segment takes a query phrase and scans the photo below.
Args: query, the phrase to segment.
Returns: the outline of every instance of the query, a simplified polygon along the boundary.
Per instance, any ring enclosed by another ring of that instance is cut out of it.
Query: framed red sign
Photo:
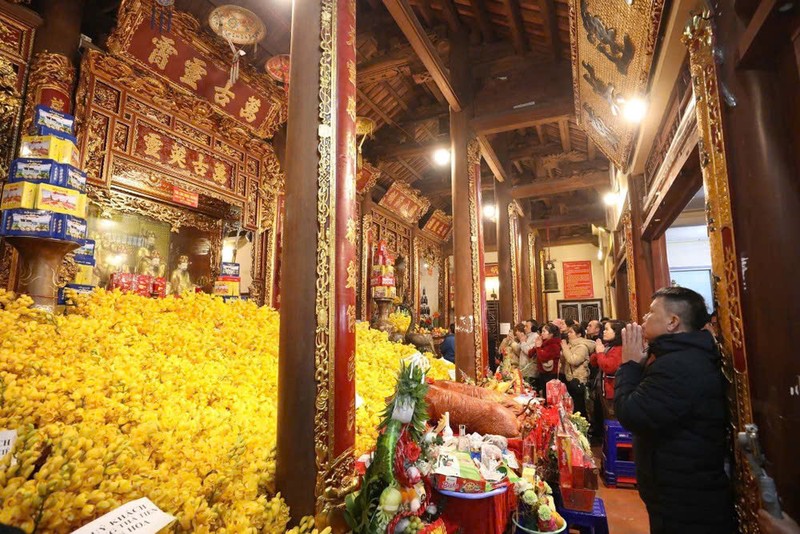
[[[592,266],[591,261],[581,261],[563,262],[564,299],[589,299],[594,297],[593,281],[592,276]]]

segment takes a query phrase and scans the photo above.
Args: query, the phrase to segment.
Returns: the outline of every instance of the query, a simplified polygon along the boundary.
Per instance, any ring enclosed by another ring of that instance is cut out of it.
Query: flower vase
[[[375,298],[374,300],[376,304],[377,311],[371,322],[370,327],[387,333],[390,337],[396,330],[395,326],[389,321],[389,316],[393,303],[393,299],[389,298]]]

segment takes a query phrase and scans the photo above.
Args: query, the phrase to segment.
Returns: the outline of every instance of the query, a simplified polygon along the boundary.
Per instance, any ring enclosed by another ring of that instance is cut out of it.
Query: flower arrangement
[[[567,524],[556,510],[552,496],[552,490],[548,483],[542,480],[536,476],[533,483],[528,479],[524,478],[515,483],[514,490],[517,495],[519,502],[516,521],[521,527],[538,532],[562,532]]]

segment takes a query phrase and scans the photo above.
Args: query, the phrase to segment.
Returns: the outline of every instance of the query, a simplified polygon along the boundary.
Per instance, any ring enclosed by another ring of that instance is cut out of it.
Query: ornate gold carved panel
[[[684,42],[689,49],[692,84],[696,101],[697,124],[700,132],[699,150],[705,191],[708,228],[711,247],[715,308],[718,312],[722,341],[721,345],[726,376],[730,382],[729,399],[734,435],[753,420],[748,375],[748,364],[745,341],[745,331],[740,294],[741,290],[738,257],[731,209],[731,199],[717,70],[714,51],[714,32],[710,15],[707,13],[693,17],[684,34]],[[757,484],[739,448],[735,447],[736,457],[735,468],[736,507],[741,533],[759,533],[756,514],[761,505]]]
[[[77,97],[78,136],[84,167],[91,182],[171,203],[174,187],[186,189],[241,208],[244,227],[253,230],[268,228],[273,223],[276,198],[283,186],[283,175],[270,142],[250,136],[236,124],[220,116],[203,101],[173,89],[145,71],[106,54],[90,50],[84,57]]]
[[[664,0],[643,1],[571,0],[569,4],[572,70],[576,117],[591,139],[619,169],[627,170],[638,128],[624,117],[627,102],[645,98],[664,6]]]

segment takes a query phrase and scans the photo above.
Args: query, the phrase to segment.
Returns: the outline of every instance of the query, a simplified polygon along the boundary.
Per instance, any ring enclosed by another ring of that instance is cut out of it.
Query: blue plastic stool
[[[576,528],[583,534],[609,534],[609,530],[606,513],[603,501],[600,497],[595,497],[593,510],[591,513],[564,509],[563,507],[557,506],[558,512],[565,520],[569,528]]]
[[[635,463],[633,460],[632,433],[624,429],[617,420],[607,420],[604,423],[605,434],[602,459],[603,475],[607,486],[613,487],[620,483],[636,485]],[[619,460],[620,449],[624,451],[629,460]]]

